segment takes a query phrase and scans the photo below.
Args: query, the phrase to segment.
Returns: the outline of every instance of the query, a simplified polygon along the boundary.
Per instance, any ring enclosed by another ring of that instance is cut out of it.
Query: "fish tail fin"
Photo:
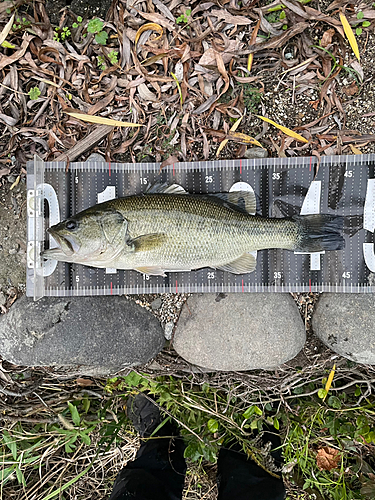
[[[345,243],[343,235],[344,218],[340,216],[329,215],[325,214],[314,214],[312,215],[306,215],[294,216],[293,219],[298,226],[300,237],[299,235],[296,251],[307,252],[317,252],[325,250],[340,250],[345,247]]]

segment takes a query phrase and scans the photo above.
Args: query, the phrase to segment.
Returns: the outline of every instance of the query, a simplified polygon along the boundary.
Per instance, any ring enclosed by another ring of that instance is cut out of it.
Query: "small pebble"
[[[268,152],[267,150],[260,147],[252,147],[254,148],[247,149],[244,154],[245,159],[263,158],[267,158],[268,156]]]
[[[0,306],[4,306],[6,303],[7,299],[5,295],[1,290],[0,293]]]
[[[9,183],[13,184],[16,180],[16,176],[12,174],[8,176],[7,179]]]
[[[157,310],[161,307],[162,303],[162,299],[159,297],[152,301],[151,303],[151,307],[153,311]]]
[[[16,248],[12,248],[8,250],[9,254],[9,255],[13,255],[17,254],[18,250]]]
[[[173,321],[167,323],[164,328],[164,335],[166,339],[167,340],[171,340],[174,327],[174,323]]]

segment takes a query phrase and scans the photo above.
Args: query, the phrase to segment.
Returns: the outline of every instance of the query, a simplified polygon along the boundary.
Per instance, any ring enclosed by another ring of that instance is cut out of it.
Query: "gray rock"
[[[268,156],[268,152],[266,149],[259,147],[253,147],[251,148],[246,150],[244,154],[245,159],[263,158],[267,158]]]
[[[214,370],[233,371],[259,369],[272,369],[295,357],[302,348],[305,341],[305,329],[300,315],[292,297],[288,294],[247,293],[249,294],[196,294],[189,298],[183,308],[176,328],[173,345],[178,354],[193,364]]]
[[[7,298],[5,294],[1,291],[0,292],[0,306],[5,305],[7,300]]]
[[[43,298],[36,302],[29,298],[23,297],[12,306],[9,312],[0,319],[0,355],[13,364],[31,366],[64,366],[74,368],[83,374],[111,374],[121,369],[146,363],[162,350],[165,341],[163,330],[158,321],[150,312],[123,297],[99,297]]]
[[[375,303],[373,294],[344,294],[326,293],[321,296],[314,313],[312,323],[313,329],[317,336],[331,349],[337,353],[357,363],[370,364],[375,364]]]
[[[161,297],[159,297],[155,299],[155,300],[151,302],[151,306],[152,310],[156,310],[160,308],[162,304],[162,300]]]

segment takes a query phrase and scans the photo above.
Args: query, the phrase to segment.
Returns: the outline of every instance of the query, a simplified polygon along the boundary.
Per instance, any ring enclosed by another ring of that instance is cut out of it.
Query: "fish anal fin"
[[[142,266],[144,267],[139,267],[135,269],[137,271],[143,274],[152,275],[161,276],[165,277],[166,275],[164,271],[164,270],[159,267],[153,266]]]
[[[128,243],[129,246],[132,246],[135,252],[140,252],[151,251],[155,249],[164,243],[166,239],[166,235],[162,233],[153,233],[151,234],[142,235],[136,238],[130,240]]]
[[[256,258],[251,254],[245,253],[235,260],[221,266],[217,267],[217,269],[230,272],[236,274],[244,274],[249,273],[254,271],[256,267]]]

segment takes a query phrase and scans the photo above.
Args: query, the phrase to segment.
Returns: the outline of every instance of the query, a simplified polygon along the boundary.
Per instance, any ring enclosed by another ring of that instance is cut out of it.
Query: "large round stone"
[[[274,368],[295,357],[302,348],[306,338],[304,325],[294,301],[290,294],[264,293],[248,294],[197,294],[189,298],[182,310],[177,326],[174,338],[174,347],[178,354],[191,363],[208,369],[230,371]]]
[[[312,324],[314,332],[328,347],[337,353],[357,363],[370,364],[375,364],[375,302],[373,294],[344,294],[326,293],[321,296],[314,313]]]
[[[165,340],[163,331],[157,319],[148,311],[123,297],[99,297],[43,298],[35,303],[31,298],[22,297],[11,308],[8,314],[4,315],[0,321],[0,355],[8,361],[18,365],[35,366],[61,366],[72,367],[83,373],[110,374],[126,367],[130,367],[146,363],[162,350]]]

